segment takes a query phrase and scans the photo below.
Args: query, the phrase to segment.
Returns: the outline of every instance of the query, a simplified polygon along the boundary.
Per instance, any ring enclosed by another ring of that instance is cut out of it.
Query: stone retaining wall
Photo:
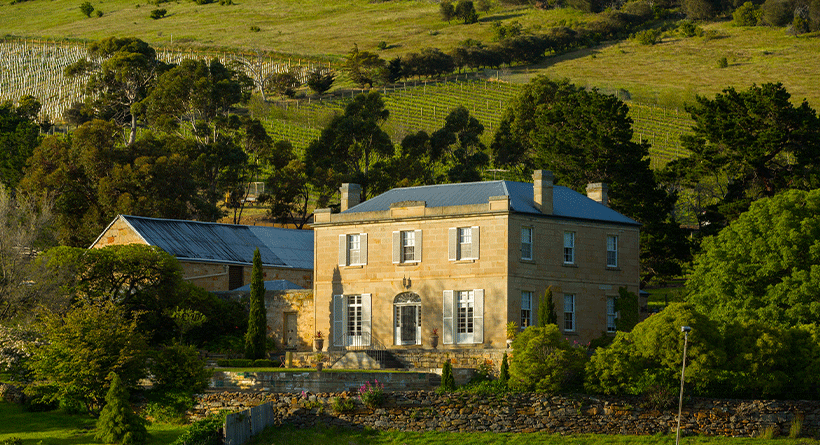
[[[659,410],[639,408],[640,400],[627,398],[569,397],[534,394],[514,394],[502,396],[481,396],[457,393],[443,394],[427,391],[388,392],[385,405],[375,410],[364,407],[352,391],[338,393],[323,393],[306,395],[249,393],[215,393],[201,396],[192,414],[197,417],[225,409],[236,411],[270,402],[276,424],[291,424],[305,429],[319,424],[358,428],[368,427],[387,430],[432,431],[546,432],[564,434],[587,433],[614,434],[638,434],[674,433],[677,409]],[[820,436],[820,401],[774,401],[693,399],[684,406],[681,433],[724,436],[755,436],[768,429],[779,435],[788,435],[793,421],[802,419],[802,436]],[[352,398],[357,402],[352,413],[335,414],[331,407],[334,396]]]

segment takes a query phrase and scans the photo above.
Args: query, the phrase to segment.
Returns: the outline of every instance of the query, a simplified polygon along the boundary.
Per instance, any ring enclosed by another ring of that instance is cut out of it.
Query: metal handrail
[[[348,352],[353,351],[360,351],[365,352],[369,355],[381,365],[384,365],[384,361],[387,349],[383,343],[375,336],[368,332],[363,332],[359,335],[352,335],[346,331],[338,335],[335,335],[333,344],[328,348],[328,352],[334,362],[338,360]]]

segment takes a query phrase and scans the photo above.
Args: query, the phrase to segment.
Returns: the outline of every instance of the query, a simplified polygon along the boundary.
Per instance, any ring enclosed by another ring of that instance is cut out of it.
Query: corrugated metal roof
[[[266,291],[271,290],[299,290],[304,288],[288,280],[274,280],[270,281],[264,281],[264,287]],[[250,283],[241,287],[231,290],[231,292],[241,292],[250,291]]]
[[[505,181],[485,181],[468,183],[435,185],[392,189],[347,210],[342,213],[352,213],[388,210],[393,203],[405,201],[425,201],[428,207],[439,207],[487,203],[491,196],[509,196],[511,211],[522,213],[541,214],[534,206],[532,183]],[[622,224],[639,225],[636,221],[567,187],[553,186],[553,216],[568,218],[612,222]]]
[[[225,263],[251,264],[254,251],[258,246],[263,265],[306,269],[313,269],[313,231],[256,226],[233,225],[204,222],[153,218],[121,215],[145,241],[160,248],[180,259]]]

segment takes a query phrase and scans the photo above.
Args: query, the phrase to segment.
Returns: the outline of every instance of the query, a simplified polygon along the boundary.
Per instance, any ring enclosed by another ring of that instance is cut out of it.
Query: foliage
[[[373,409],[381,407],[385,400],[384,385],[380,383],[375,378],[372,384],[368,381],[361,385],[358,390],[360,400],[366,407]]]
[[[265,84],[265,88],[270,91],[278,94],[284,97],[292,98],[296,95],[296,90],[300,85],[299,79],[295,73],[291,72],[283,72],[281,73],[274,73],[269,76]]]
[[[148,400],[143,409],[142,414],[148,421],[180,425],[187,424],[187,412],[194,408],[194,399],[192,393],[186,390],[178,391],[157,391],[153,390],[147,393]]]
[[[218,359],[217,362],[217,366],[222,367],[249,367],[253,366],[254,360],[248,359]]]
[[[487,150],[480,138],[484,131],[484,127],[476,118],[471,116],[468,110],[464,106],[459,106],[451,111],[445,119],[444,126],[430,136],[431,159],[441,159],[445,166],[448,182],[473,182],[481,180],[481,172],[490,164],[490,159],[486,152]]]
[[[640,251],[642,281],[680,274],[680,262],[689,256],[688,244],[672,214],[676,197],[660,187],[648,162],[648,145],[633,142],[632,120],[628,116],[628,107],[616,97],[580,88],[565,81],[555,82],[541,76],[531,81],[505,111],[491,145],[496,165],[509,168],[516,172],[520,180],[529,181],[529,176],[534,169],[549,169],[555,174],[556,182],[583,193],[587,184],[601,182],[609,185],[609,201],[612,208],[642,223]]]
[[[442,0],[439,5],[439,10],[442,20],[448,22],[448,23],[455,18],[456,18],[455,13],[455,7],[450,0]]]
[[[689,157],[668,163],[666,173],[682,186],[692,187],[709,178],[718,178],[721,182],[721,193],[715,202],[700,209],[699,222],[703,235],[715,234],[745,211],[754,200],[771,196],[788,189],[815,189],[820,171],[820,152],[816,148],[820,143],[820,122],[815,112],[804,100],[798,107],[791,103],[789,94],[781,84],[766,83],[760,86],[753,86],[746,91],[737,91],[731,87],[716,95],[714,99],[697,95],[695,103],[685,108],[694,120],[693,134],[682,136],[683,146],[691,152]]]
[[[371,170],[376,163],[393,155],[394,147],[390,138],[380,126],[389,115],[382,97],[376,90],[363,94],[358,94],[346,107],[343,115],[334,117],[322,131],[320,137],[309,145],[304,154],[303,161],[307,167],[308,177],[313,176],[313,172],[332,170],[339,175],[342,182],[356,183],[362,185],[362,200],[366,199],[384,190],[373,190],[371,186]],[[332,190],[338,188],[338,184],[323,184]],[[324,175],[318,175],[318,179],[323,179]]]
[[[681,326],[690,326],[686,380],[697,394],[708,394],[712,385],[719,380],[717,373],[726,362],[720,329],[716,323],[694,309],[691,305],[683,303],[672,303],[667,308],[635,326],[631,332],[618,332],[613,343],[608,348],[598,348],[586,367],[587,378],[585,384],[586,391],[610,394],[625,394],[640,395],[652,387],[674,388],[679,381],[684,337],[680,331]]]
[[[63,400],[81,402],[90,413],[99,413],[109,385],[108,375],[112,372],[117,373],[126,387],[134,387],[139,379],[145,376],[145,358],[147,345],[135,319],[129,319],[124,309],[109,300],[92,302],[80,302],[64,315],[50,314],[43,320],[44,344],[36,349],[29,362],[33,376],[38,382],[32,389],[36,391],[38,386],[49,388],[52,392],[41,394],[43,401]]]
[[[0,183],[6,187],[16,187],[22,177],[26,161],[31,155],[34,149],[41,142],[40,128],[36,119],[41,108],[40,103],[32,96],[22,96],[17,107],[10,101],[0,102],[0,147],[4,147],[0,154]]]
[[[766,320],[768,324],[785,327],[803,323],[820,323],[820,308],[817,303],[817,289],[820,285],[820,271],[817,266],[820,262],[820,222],[817,217],[820,207],[820,190],[805,191],[791,190],[754,203],[749,210],[714,237],[704,239],[701,253],[695,258],[694,267],[686,286],[690,293],[687,300],[699,310],[722,322]]]
[[[171,311],[170,312],[170,317],[176,325],[180,333],[179,340],[181,342],[183,341],[186,334],[192,329],[202,326],[208,319],[199,311],[189,308],[184,307],[180,308],[178,307]]]
[[[519,329],[519,327],[516,322],[512,321],[507,323],[506,328],[506,338],[509,340],[513,340],[518,333]]]
[[[163,8],[159,9],[156,9],[152,10],[149,17],[155,20],[162,18],[167,14],[167,10]]]
[[[118,443],[127,445],[144,443],[147,439],[147,432],[144,419],[134,412],[129,402],[129,392],[117,374],[113,372],[108,376],[111,383],[105,398],[106,403],[97,422],[95,438],[106,443]]]
[[[620,287],[618,296],[615,301],[615,311],[620,315],[616,320],[616,329],[620,331],[630,332],[640,321],[640,311],[638,295],[630,292],[624,287]]]
[[[508,357],[505,351],[503,356],[501,365],[500,366],[500,371],[498,380],[505,386],[509,380],[509,370]]]
[[[94,11],[94,7],[93,6],[90,2],[86,1],[87,2],[83,2],[80,6],[80,10],[86,17],[90,17],[92,12]]]
[[[317,68],[308,73],[308,77],[306,83],[313,92],[320,95],[322,94],[330,89],[335,79],[335,74],[329,70],[322,70],[321,68]]]
[[[41,345],[41,335],[29,325],[17,324],[18,325],[6,324],[0,324],[0,370],[7,372],[13,380],[25,380],[26,368],[26,362],[32,355],[34,349]]]
[[[656,28],[654,29],[649,29],[640,31],[634,34],[634,38],[637,42],[643,45],[653,45],[661,42],[661,31]]]
[[[51,225],[53,221],[52,200],[46,195],[30,195],[21,191],[12,191],[0,183],[0,263],[0,321],[6,321],[18,317],[31,317],[41,305],[58,309],[62,300],[57,295],[57,288],[61,283],[60,274],[56,274],[32,256],[31,252],[49,247],[54,244]]]
[[[442,369],[441,383],[439,389],[441,391],[447,392],[451,392],[455,390],[456,386],[451,362],[448,360],[444,362]]]
[[[225,419],[225,414],[221,415],[212,415],[206,418],[193,423],[190,427],[173,442],[172,445],[221,445],[223,442],[221,434]]]
[[[164,347],[154,353],[152,361],[149,368],[156,388],[162,391],[177,390],[191,391],[196,393],[204,391],[208,386],[212,372],[205,367],[205,362],[199,357],[199,353],[195,348],[179,343]]]
[[[464,24],[470,24],[478,22],[478,16],[474,4],[472,0],[459,0],[454,9],[454,14],[455,18],[462,20]]]
[[[331,401],[332,410],[336,413],[340,413],[339,414],[351,412],[354,408],[354,404],[352,399],[345,397],[333,397]]]
[[[260,251],[257,247],[254,252],[251,278],[250,305],[250,311],[248,321],[248,328],[245,338],[245,357],[248,359],[259,359],[265,356],[267,332],[267,313],[265,309],[265,291],[262,273],[262,264]]]
[[[549,325],[557,325],[558,320],[555,308],[551,286],[545,290],[544,294],[540,297],[537,309],[538,310],[537,317],[537,326],[541,327],[545,327]]]
[[[517,336],[512,345],[514,353],[510,361],[510,378],[508,384],[511,388],[524,391],[531,391],[552,393],[573,388],[580,385],[583,381],[583,372],[584,364],[587,359],[585,351],[570,345],[568,341],[561,339],[561,333],[556,325],[548,325],[528,328]]]
[[[761,20],[764,24],[771,26],[785,26],[793,21],[795,5],[793,1],[787,0],[767,0],[760,6]]]
[[[366,51],[359,51],[358,46],[354,44],[354,46],[347,55],[345,61],[344,66],[351,80],[362,88],[366,85],[372,88],[374,83],[378,83],[384,79],[384,69],[387,63],[376,54]]]
[[[762,13],[760,9],[760,6],[750,1],[744,3],[733,12],[733,21],[739,26],[757,26],[762,21]]]

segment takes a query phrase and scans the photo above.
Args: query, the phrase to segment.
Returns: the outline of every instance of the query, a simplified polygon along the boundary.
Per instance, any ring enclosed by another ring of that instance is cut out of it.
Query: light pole
[[[682,326],[681,329],[685,336],[683,355],[682,369],[681,374],[681,383],[678,416],[677,420],[676,441],[676,445],[679,445],[680,433],[680,427],[682,408],[683,397],[684,383],[684,379],[686,363],[686,359],[688,342],[688,335],[692,328],[688,326]]]

